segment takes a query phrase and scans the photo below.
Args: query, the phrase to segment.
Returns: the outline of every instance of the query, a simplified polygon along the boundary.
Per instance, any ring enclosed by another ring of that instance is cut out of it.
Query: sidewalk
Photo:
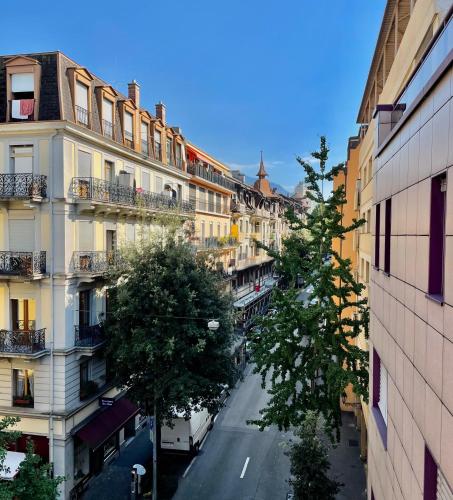
[[[104,469],[98,476],[93,479],[84,495],[84,500],[99,500],[105,498],[112,500],[124,500],[130,498],[131,469],[134,464],[138,463],[144,465],[149,461],[152,456],[152,444],[149,438],[149,430],[145,426],[145,429],[140,430],[135,438],[127,447],[122,449],[119,456],[104,468]]]
[[[360,435],[355,426],[353,413],[349,412],[342,412],[343,424],[341,428],[341,441],[336,448],[331,449],[329,453],[329,458],[331,465],[329,476],[345,484],[344,485],[337,496],[337,500],[359,500],[366,499],[366,482],[364,465],[360,458],[360,450],[359,445],[360,439]]]

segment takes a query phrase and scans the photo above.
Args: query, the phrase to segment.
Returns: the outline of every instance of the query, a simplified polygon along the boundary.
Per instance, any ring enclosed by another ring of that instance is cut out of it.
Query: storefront
[[[135,435],[138,421],[139,408],[125,397],[112,402],[110,406],[101,407],[98,414],[74,433],[74,476],[77,483],[76,488],[81,486],[92,476],[100,473],[105,465],[116,455],[122,444]]]

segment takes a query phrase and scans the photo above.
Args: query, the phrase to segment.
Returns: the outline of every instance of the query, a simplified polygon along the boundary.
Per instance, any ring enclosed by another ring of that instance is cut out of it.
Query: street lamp
[[[208,323],[208,328],[210,331],[214,331],[218,330],[219,326],[219,321],[215,320],[210,320]]]

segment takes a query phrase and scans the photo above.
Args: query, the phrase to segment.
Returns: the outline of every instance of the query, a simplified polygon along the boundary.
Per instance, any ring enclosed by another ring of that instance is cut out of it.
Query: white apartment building
[[[65,499],[69,497],[114,455],[123,442],[134,435],[138,422],[138,409],[113,386],[105,356],[102,320],[108,308],[105,273],[116,258],[116,251],[121,245],[147,236],[159,221],[159,213],[177,214],[183,221],[194,212],[189,204],[184,142],[180,130],[167,126],[164,104],[157,104],[155,116],[140,107],[139,85],[130,83],[128,97],[122,94],[61,53],[50,53],[0,57],[0,87],[6,89],[6,98],[0,101],[0,415],[18,415],[21,419],[18,428],[23,434],[15,449],[23,451],[27,435],[35,441],[35,451],[54,464],[55,474],[67,476],[62,488]]]

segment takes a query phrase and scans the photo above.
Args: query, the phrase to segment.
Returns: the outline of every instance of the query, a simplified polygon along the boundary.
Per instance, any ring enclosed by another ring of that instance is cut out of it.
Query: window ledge
[[[444,299],[443,295],[439,294],[430,294],[428,293],[424,296],[428,299],[441,305],[442,307],[444,304]]]
[[[374,416],[375,422],[382,440],[383,445],[385,450],[387,450],[387,427],[384,420],[379,408],[372,406],[371,409]]]

